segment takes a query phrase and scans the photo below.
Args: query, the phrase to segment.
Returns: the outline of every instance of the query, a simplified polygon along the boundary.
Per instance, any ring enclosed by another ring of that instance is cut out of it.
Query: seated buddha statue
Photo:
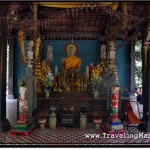
[[[62,61],[62,66],[63,72],[74,71],[72,72],[76,71],[75,72],[80,70],[81,63],[81,59],[79,57],[75,56],[75,55],[77,51],[77,46],[75,44],[71,43],[72,44],[68,44],[66,47],[66,50],[68,57],[64,58]]]
[[[63,84],[65,87],[65,91],[68,92],[77,92],[77,91],[79,92],[81,88],[81,78],[80,80],[81,76],[80,70],[81,64],[81,59],[78,57],[74,55],[77,53],[77,46],[73,43],[66,45],[66,49],[67,57],[62,59],[62,67],[63,75],[62,73]]]

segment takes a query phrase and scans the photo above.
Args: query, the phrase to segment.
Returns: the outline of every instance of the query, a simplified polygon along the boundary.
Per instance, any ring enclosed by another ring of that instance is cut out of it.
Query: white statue
[[[81,113],[80,116],[80,129],[85,129],[86,127],[86,123],[87,119],[86,114]]]
[[[37,107],[37,79],[35,75],[34,77],[33,70],[33,69],[27,66],[26,69],[26,74],[21,80],[19,84],[19,86],[23,86],[27,88],[27,106],[28,118],[31,122],[33,120],[33,116],[32,114],[35,110]]]
[[[56,124],[57,122],[56,115],[53,111],[50,115],[49,119],[49,123],[50,129],[56,129]]]
[[[109,56],[111,60],[111,62],[114,62],[116,58],[116,45],[112,40],[109,44],[109,51],[110,49],[109,55],[111,56]]]
[[[34,42],[32,41],[30,41],[27,46],[27,57],[28,61],[27,59],[27,65],[28,67],[32,67],[33,65],[33,50]]]

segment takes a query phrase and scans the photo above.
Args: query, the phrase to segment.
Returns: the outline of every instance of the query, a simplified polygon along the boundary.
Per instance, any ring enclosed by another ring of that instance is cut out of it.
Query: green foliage
[[[142,87],[142,60],[141,53],[142,45],[142,41],[140,40],[141,41],[137,41],[135,47],[135,67],[136,65],[135,70],[135,79],[137,88]]]
[[[49,114],[49,111],[45,109],[38,109],[36,112],[36,117],[39,119],[48,118]]]
[[[49,72],[48,73],[44,79],[42,79],[42,80],[44,87],[48,88],[53,86],[54,84],[54,77],[51,71]]]
[[[102,77],[98,76],[94,74],[92,78],[92,86],[95,88],[93,89],[99,91],[99,89],[102,83]]]

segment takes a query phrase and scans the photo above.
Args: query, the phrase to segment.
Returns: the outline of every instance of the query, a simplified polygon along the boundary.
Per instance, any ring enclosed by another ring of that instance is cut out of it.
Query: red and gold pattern
[[[112,86],[112,101],[111,108],[112,106],[111,115],[111,121],[113,122],[118,121],[118,106],[119,102],[118,104],[119,98],[119,93],[120,87],[116,86]]]
[[[22,123],[20,124],[24,123],[24,125],[27,121],[27,88],[25,87],[20,87],[20,96],[18,100],[19,104],[19,120],[17,122],[18,124]],[[24,94],[24,99],[23,97]]]

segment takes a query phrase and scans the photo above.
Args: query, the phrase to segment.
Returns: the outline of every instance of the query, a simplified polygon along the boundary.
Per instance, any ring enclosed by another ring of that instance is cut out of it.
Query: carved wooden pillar
[[[143,107],[143,114],[144,118],[143,116],[144,125],[139,125],[140,128],[147,131],[150,131],[150,96],[149,92],[150,88],[149,75],[150,75],[149,70],[148,72],[150,66],[150,62],[149,62],[150,60],[148,54],[149,56],[149,53],[145,53],[145,44],[148,44],[149,42],[149,40],[147,41],[144,40],[149,39],[148,34],[149,33],[150,33],[149,31],[148,33],[148,23],[150,23],[150,19],[145,25],[142,30],[142,91]],[[145,11],[144,16],[149,16],[150,14],[150,10],[148,9],[149,3],[146,3],[145,6]],[[148,48],[150,48],[149,45]],[[150,49],[148,49],[149,50],[150,52]]]
[[[7,56],[6,58],[7,52],[7,46],[6,29],[6,24],[4,23],[0,25],[0,131],[3,131],[9,129],[10,127],[9,121],[6,118],[6,64]]]
[[[131,51],[130,55],[131,59],[131,78],[130,91],[133,91],[136,85],[135,82],[135,41],[132,45],[131,43]]]
[[[38,25],[37,23],[38,23],[37,19],[38,19],[37,11],[38,13],[38,6],[35,2],[33,6],[34,10],[34,19],[33,17],[34,23],[34,38],[36,39],[37,38],[37,34],[38,28],[37,29]]]
[[[14,53],[14,38],[12,37],[10,37],[8,41],[9,47],[9,68],[8,72],[9,70],[8,75],[8,93],[7,98],[10,99],[14,99],[13,90],[13,67]]]
[[[147,62],[148,60],[147,65],[147,82],[146,89],[147,87],[147,92],[148,106],[148,113],[147,126],[147,131],[150,132],[150,50],[149,48],[147,55]]]

